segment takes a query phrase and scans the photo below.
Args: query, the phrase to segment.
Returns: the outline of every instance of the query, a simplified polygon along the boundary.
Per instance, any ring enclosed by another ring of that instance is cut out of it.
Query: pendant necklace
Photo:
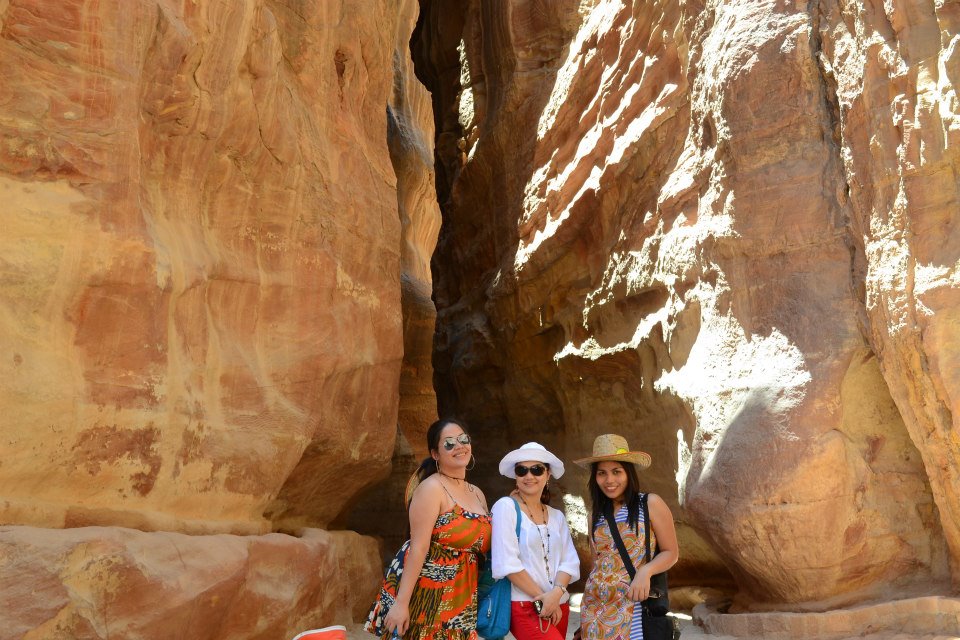
[[[457,485],[461,482],[465,485],[466,490],[470,493],[476,495],[473,487],[470,483],[466,482],[465,478],[461,478],[450,475],[438,469],[438,473],[442,476],[456,481]]]
[[[550,549],[550,531],[548,525],[548,517],[546,507],[543,503],[540,503],[542,516],[544,521],[542,525],[538,525],[533,519],[533,512],[522,496],[520,496],[529,513],[537,531],[541,542],[541,546],[546,574],[547,580],[551,582],[549,557]],[[544,535],[542,528],[546,530],[546,536],[544,539]]]

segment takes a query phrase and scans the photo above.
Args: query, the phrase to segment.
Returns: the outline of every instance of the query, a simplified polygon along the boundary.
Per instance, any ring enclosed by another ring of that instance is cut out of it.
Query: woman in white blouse
[[[496,502],[492,508],[493,528],[491,553],[493,577],[498,578],[508,577],[512,585],[511,632],[517,640],[565,640],[569,616],[567,585],[579,578],[579,561],[564,513],[548,505],[550,497],[548,482],[551,477],[560,478],[565,470],[561,460],[536,442],[530,442],[507,454],[499,464],[500,474],[516,480],[516,491]],[[521,514],[519,537],[516,531],[518,506]]]

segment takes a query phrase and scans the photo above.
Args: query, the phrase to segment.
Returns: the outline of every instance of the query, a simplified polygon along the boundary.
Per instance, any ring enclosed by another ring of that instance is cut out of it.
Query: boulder
[[[63,530],[0,526],[0,598],[4,603],[2,637],[29,640],[82,640],[115,638],[223,640],[274,640],[292,637],[302,630],[363,619],[379,586],[380,567],[375,540],[349,532],[301,531],[297,537],[275,533],[259,536],[210,535],[192,536],[168,532],[144,532],[116,527],[89,527]]]

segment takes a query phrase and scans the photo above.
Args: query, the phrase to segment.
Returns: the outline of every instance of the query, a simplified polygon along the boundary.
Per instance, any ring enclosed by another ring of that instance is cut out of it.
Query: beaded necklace
[[[532,510],[521,495],[520,497],[530,516],[531,520],[534,524],[541,542],[541,546],[547,579],[550,580],[550,565],[549,561],[550,545],[550,531],[548,525],[548,516],[546,506],[540,502],[542,516],[544,521],[542,525],[537,524],[534,520]],[[546,529],[546,536],[544,539],[543,529]]]

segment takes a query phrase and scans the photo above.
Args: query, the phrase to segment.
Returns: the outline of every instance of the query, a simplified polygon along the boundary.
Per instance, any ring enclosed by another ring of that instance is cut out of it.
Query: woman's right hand
[[[626,593],[628,599],[637,602],[644,600],[649,596],[650,590],[650,577],[647,566],[643,566],[637,570],[634,578],[628,585]]]
[[[408,606],[396,601],[391,607],[384,619],[384,624],[385,628],[400,635],[405,634],[409,627],[410,617]]]

